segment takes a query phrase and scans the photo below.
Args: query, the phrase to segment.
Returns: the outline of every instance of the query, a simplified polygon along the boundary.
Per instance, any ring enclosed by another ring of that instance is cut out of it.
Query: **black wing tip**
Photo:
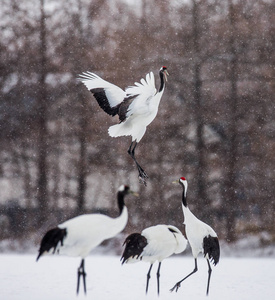
[[[59,243],[60,243],[62,247],[63,243],[63,241],[67,234],[67,230],[65,229],[66,228],[62,229],[58,227],[56,227],[54,228],[49,230],[44,236],[41,241],[40,247],[38,251],[39,252],[36,261],[38,261],[41,256],[46,252],[49,252],[52,248],[53,250],[53,254],[54,254]]]
[[[218,263],[220,258],[220,247],[218,237],[214,237],[209,235],[204,238],[203,242],[204,254],[204,258],[207,254],[208,256],[209,260],[215,267]]]
[[[93,88],[95,89],[90,89],[90,91],[93,95],[100,107],[108,114],[112,116],[115,116],[117,113],[118,115],[119,106],[121,105],[119,105],[112,107],[111,106],[105,92],[105,89],[103,88]]]
[[[126,261],[127,259],[122,255],[122,257],[120,259],[122,266]]]
[[[135,257],[138,259],[140,256],[144,248],[147,244],[147,239],[139,233],[132,233],[126,238],[123,245],[125,245],[125,248],[121,258],[122,264],[124,264],[129,258],[133,258]]]

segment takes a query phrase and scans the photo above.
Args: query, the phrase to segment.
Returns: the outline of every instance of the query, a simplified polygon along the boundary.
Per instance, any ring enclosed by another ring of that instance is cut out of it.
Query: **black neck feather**
[[[121,191],[119,191],[117,195],[118,205],[120,214],[121,214],[123,209],[125,205],[124,201],[125,193]]]
[[[160,80],[160,85],[159,92],[161,92],[164,88],[164,76],[163,71],[161,71],[159,72]]]
[[[186,189],[185,185],[182,185],[183,187],[182,202],[182,203],[186,208],[187,206],[187,198],[186,200],[187,197],[186,196],[187,192],[186,194]]]

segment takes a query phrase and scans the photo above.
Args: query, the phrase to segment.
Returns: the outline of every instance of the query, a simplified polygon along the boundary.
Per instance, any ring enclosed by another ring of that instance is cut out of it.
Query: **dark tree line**
[[[0,60],[0,140],[0,183],[3,215],[11,199],[17,199],[28,220],[28,208],[36,211],[35,224],[44,228],[71,215],[98,209],[108,209],[115,215],[116,204],[114,200],[117,187],[124,182],[140,192],[140,199],[129,203],[130,217],[128,230],[134,228],[138,230],[157,223],[170,223],[180,226],[182,219],[180,202],[182,189],[170,183],[184,175],[189,181],[189,203],[198,216],[217,228],[220,236],[230,242],[247,233],[267,231],[274,235],[274,199],[275,163],[274,156],[275,136],[274,132],[275,50],[275,4],[271,1],[258,0],[236,1],[205,1],[195,0],[182,4],[177,1],[140,1],[135,10],[121,1],[95,0],[91,1],[81,0],[74,1],[26,0],[20,2],[3,0],[1,15]],[[151,178],[147,188],[139,185],[135,168],[126,152],[130,142],[130,138],[111,139],[107,132],[108,127],[118,121],[104,114],[84,86],[76,80],[78,74],[88,70],[96,73],[123,88],[137,81],[152,69],[156,76],[161,65],[166,65],[170,74],[157,117],[149,127],[136,152]]]

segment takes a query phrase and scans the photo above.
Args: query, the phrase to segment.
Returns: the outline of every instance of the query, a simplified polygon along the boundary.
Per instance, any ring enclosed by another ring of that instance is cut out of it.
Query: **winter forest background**
[[[138,199],[128,199],[129,222],[123,234],[140,231],[145,227],[161,223],[176,225],[182,230],[181,189],[179,185],[173,185],[172,181],[184,175],[189,181],[188,198],[190,206],[196,215],[214,228],[222,241],[231,243],[248,236],[256,236],[260,247],[275,243],[275,101],[275,2],[271,0],[192,0],[188,1],[170,0],[131,1],[121,0],[68,0],[64,1],[44,0],[1,0],[0,21],[1,30],[0,41],[0,219],[1,228],[0,241],[12,249],[17,241],[37,244],[47,229],[73,216],[86,212],[101,212],[117,216],[116,191],[121,184],[127,184],[141,195]],[[139,184],[135,165],[127,153],[131,137],[112,138],[108,136],[108,127],[118,121],[104,113],[77,77],[82,71],[90,71],[123,88],[138,81],[150,71],[155,73],[157,87],[159,83],[158,71],[165,64],[170,74],[157,117],[149,127],[135,154],[150,177],[147,188]]]

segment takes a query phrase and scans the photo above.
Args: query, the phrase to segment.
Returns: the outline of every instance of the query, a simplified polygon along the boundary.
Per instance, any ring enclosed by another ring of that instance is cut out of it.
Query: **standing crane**
[[[141,233],[134,233],[128,236],[124,242],[125,248],[121,258],[122,263],[136,262],[141,261],[150,263],[149,270],[147,274],[146,293],[148,292],[149,283],[151,270],[154,263],[158,261],[159,263],[157,271],[157,291],[159,295],[160,290],[160,286],[159,281],[161,264],[164,259],[170,256],[175,253],[180,253],[185,250],[187,245],[187,241],[179,229],[174,226],[170,225],[161,225],[163,224],[145,228]]]
[[[81,257],[81,263],[78,269],[77,286],[77,295],[79,292],[80,279],[83,278],[84,291],[86,294],[86,284],[85,259],[92,249],[98,246],[102,242],[107,239],[114,237],[124,229],[128,220],[128,211],[124,201],[124,197],[129,194],[135,194],[127,185],[123,185],[118,189],[117,196],[117,201],[120,213],[117,218],[112,218],[108,216],[100,214],[84,214],[68,220],[47,232],[42,239],[37,260],[38,261],[41,256],[45,254],[57,254],[66,255],[74,257]]]
[[[147,126],[154,120],[157,114],[160,101],[163,94],[168,73],[167,68],[163,66],[159,71],[160,81],[160,86],[158,91],[156,91],[154,74],[151,72],[146,75],[146,80],[142,78],[140,83],[136,82],[134,86],[129,86],[124,91],[116,85],[106,81],[95,74],[90,72],[85,72],[81,74],[79,78],[93,95],[102,109],[108,114],[112,116],[118,115],[120,123],[109,127],[108,133],[111,137],[132,136],[132,141],[128,150],[128,154],[132,157],[137,167],[139,175],[139,181],[145,185],[148,176],[144,170],[137,161],[135,155],[135,150],[137,145],[145,134]]]
[[[198,271],[197,262],[197,258],[199,253],[203,253],[208,265],[208,277],[206,295],[208,295],[209,291],[210,280],[212,271],[211,267],[210,262],[212,262],[214,266],[219,262],[220,254],[220,250],[219,241],[216,232],[208,225],[197,218],[190,210],[187,204],[187,189],[188,185],[187,181],[183,176],[179,180],[180,185],[183,187],[182,203],[182,207],[184,216],[184,220],[186,235],[192,250],[192,254],[194,258],[195,262],[195,267],[193,271],[181,280],[175,284],[171,291],[177,290],[175,291],[177,292],[183,281],[193,274]]]

